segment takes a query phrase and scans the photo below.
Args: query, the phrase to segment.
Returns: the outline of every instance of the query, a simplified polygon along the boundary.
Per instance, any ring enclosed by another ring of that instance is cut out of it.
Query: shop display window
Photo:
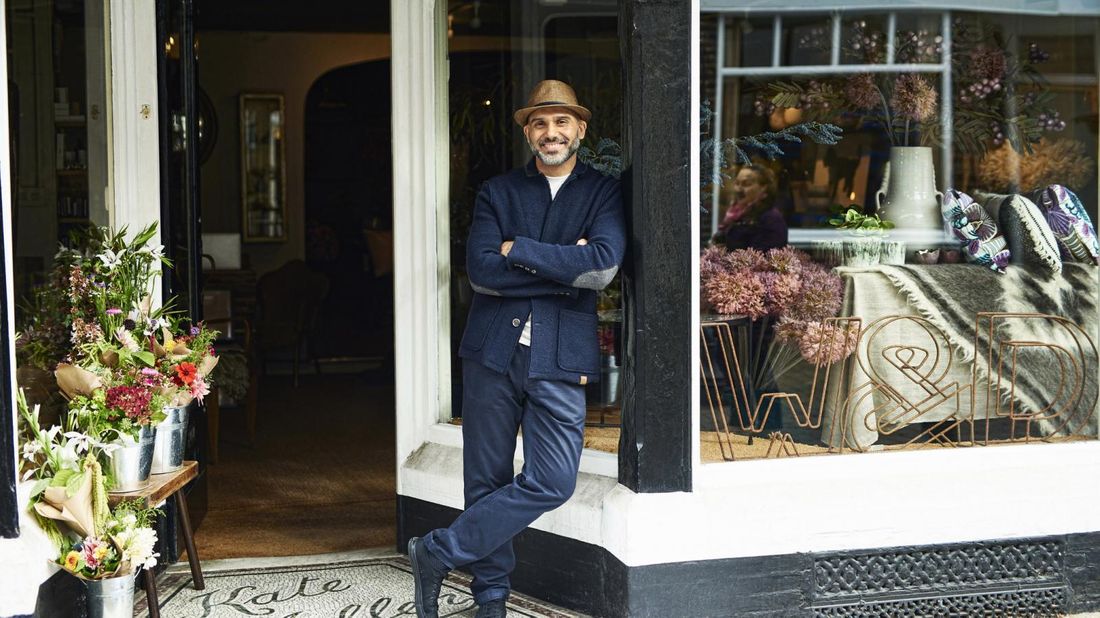
[[[909,9],[814,12],[703,12],[701,22],[700,246],[699,415],[701,460],[708,463],[763,458],[1090,440],[1097,438],[1097,289],[1100,243],[1096,242],[1098,117],[1097,18]]]

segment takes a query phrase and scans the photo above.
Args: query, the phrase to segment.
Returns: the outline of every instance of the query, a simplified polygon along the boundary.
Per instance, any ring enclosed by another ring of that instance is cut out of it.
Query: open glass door
[[[176,309],[194,321],[202,320],[201,267],[201,221],[198,199],[200,126],[198,117],[197,88],[197,47],[193,26],[193,4],[191,0],[157,0],[158,79],[160,111],[161,201],[161,223],[165,254],[174,266],[163,279],[164,302],[172,300]],[[200,525],[207,508],[206,472],[208,423],[206,409],[196,405],[190,415],[185,458],[199,461],[199,476],[189,487],[187,503],[193,528]],[[168,564],[182,553],[177,539],[175,509],[167,509],[166,528],[159,537],[164,539],[163,557],[167,552]]]

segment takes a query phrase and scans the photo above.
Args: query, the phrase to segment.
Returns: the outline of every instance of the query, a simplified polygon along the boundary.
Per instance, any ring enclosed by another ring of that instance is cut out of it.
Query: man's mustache
[[[568,145],[568,141],[563,138],[544,138],[539,140],[538,144],[540,147],[551,144],[555,144]]]

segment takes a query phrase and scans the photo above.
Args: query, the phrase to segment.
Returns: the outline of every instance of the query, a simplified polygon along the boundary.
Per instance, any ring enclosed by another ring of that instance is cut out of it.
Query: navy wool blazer
[[[507,370],[528,316],[532,319],[530,377],[583,384],[599,380],[599,358],[596,309],[597,291],[607,286],[621,265],[626,243],[621,194],[618,181],[579,162],[552,200],[548,180],[537,170],[533,158],[526,166],[488,180],[478,192],[467,247],[467,272],[474,294],[458,355],[502,373]],[[500,254],[501,244],[509,239],[514,243],[507,257]],[[583,237],[588,245],[575,244]]]

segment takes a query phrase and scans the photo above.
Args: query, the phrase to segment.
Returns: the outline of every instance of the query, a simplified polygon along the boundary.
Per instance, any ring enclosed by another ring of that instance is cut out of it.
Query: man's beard
[[[563,164],[571,158],[579,150],[581,139],[578,137],[572,140],[565,151],[555,155],[550,155],[543,153],[538,149],[542,146],[551,143],[563,143],[562,139],[550,140],[540,140],[537,144],[529,142],[529,146],[533,154],[545,165],[553,167]]]

